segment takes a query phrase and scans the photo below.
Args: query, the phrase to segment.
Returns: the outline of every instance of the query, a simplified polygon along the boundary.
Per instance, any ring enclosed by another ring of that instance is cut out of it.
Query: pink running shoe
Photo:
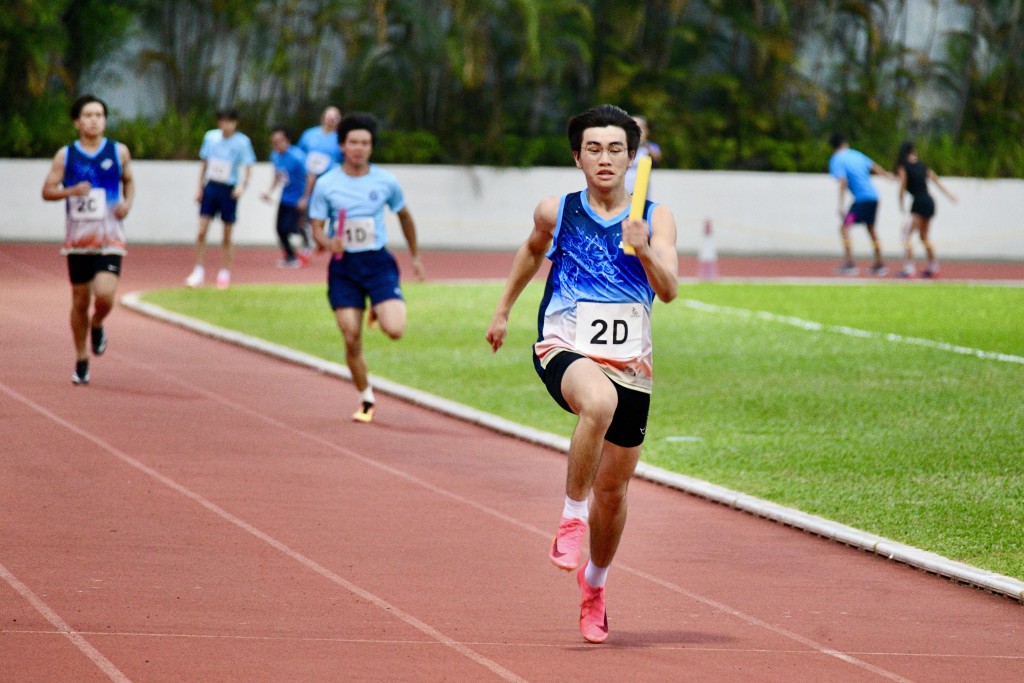
[[[576,574],[581,593],[580,632],[586,640],[593,643],[602,643],[608,638],[609,630],[606,611],[605,596],[605,587],[593,588],[587,584],[585,577],[585,566]]]
[[[579,566],[584,534],[586,530],[586,521],[578,518],[562,517],[556,535],[553,539],[549,555],[552,562],[558,567],[567,571],[573,571]]]
[[[221,269],[218,273],[216,279],[216,285],[218,289],[227,289],[230,285],[230,271],[226,269]]]

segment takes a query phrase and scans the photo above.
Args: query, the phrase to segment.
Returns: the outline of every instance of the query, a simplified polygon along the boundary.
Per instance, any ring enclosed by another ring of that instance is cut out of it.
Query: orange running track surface
[[[647,482],[632,483],[629,524],[607,585],[611,639],[600,647],[584,643],[577,629],[578,591],[573,576],[550,565],[546,550],[561,511],[565,456],[380,395],[373,425],[350,423],[355,390],[336,379],[118,309],[108,321],[109,350],[92,364],[92,385],[73,388],[67,272],[55,245],[0,245],[0,681],[945,681],[1024,681],[1024,609],[1020,604]],[[126,258],[120,293],[181,284],[190,269],[190,249],[134,247]],[[505,277],[512,254],[426,253],[423,261],[432,277]],[[323,281],[323,257],[303,271],[276,270],[271,249],[240,249],[233,281]],[[832,262],[790,261],[787,275],[831,274]],[[761,271],[787,268],[751,261]]]

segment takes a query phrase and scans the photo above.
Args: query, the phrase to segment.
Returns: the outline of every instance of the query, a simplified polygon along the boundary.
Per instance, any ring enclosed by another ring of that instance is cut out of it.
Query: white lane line
[[[388,645],[438,647],[440,642],[424,640],[317,637],[301,637],[158,632],[78,631],[79,635],[88,636],[151,639],[177,639],[322,643]],[[797,649],[777,649],[746,647],[706,646],[684,644],[670,645],[661,643],[648,644],[641,641],[636,644],[646,651],[693,652],[736,654],[796,655],[818,656],[817,652],[805,648]],[[1024,661],[1024,655],[1009,655],[966,653],[875,651],[852,651],[847,654],[866,657],[979,661]],[[543,650],[548,649],[565,650],[565,644],[556,642],[522,642],[504,640],[500,641],[463,641],[467,646],[492,648],[497,647]],[[52,636],[62,634],[58,630],[6,629],[4,634]]]
[[[321,437],[288,424],[224,397],[214,392],[192,384],[174,375],[160,371],[143,362],[129,361],[130,363],[147,370],[167,381],[176,383],[223,405],[262,421],[272,426],[292,433],[405,480],[439,495],[463,504],[546,539],[550,539],[550,531],[540,529],[492,508],[440,487],[388,465],[381,463]],[[750,624],[788,638],[817,652],[826,655],[900,683],[913,683],[910,680],[800,635],[771,625],[758,618],[727,605],[685,590],[675,585],[626,564],[618,563],[616,567]]]
[[[887,679],[901,683],[913,683],[909,679],[869,663],[850,654],[827,646],[789,630],[769,623],[757,617],[744,613],[716,600],[689,591],[677,585],[637,569],[619,565],[618,567],[658,585],[715,609],[733,616],[753,626],[762,628],[822,653]]]
[[[131,683],[131,679],[126,676],[109,660],[84,638],[81,632],[75,630],[56,612],[7,569],[4,565],[0,564],[0,577],[28,602],[56,629],[56,633],[65,637],[69,640],[102,671],[113,681],[120,683]]]
[[[672,488],[870,552],[948,578],[1024,601],[1024,581],[987,571],[819,517],[697,479],[660,469],[641,462],[635,476]],[[125,307],[148,316],[212,338],[227,342],[335,377],[351,378],[345,366],[263,340],[184,316],[141,301],[139,293],[129,293],[121,300]],[[376,376],[371,376],[371,383],[383,392],[443,414],[564,453],[568,452],[569,438],[545,432]],[[507,521],[535,532],[534,528],[510,518],[503,518]]]
[[[873,332],[840,325],[831,325],[764,311],[712,304],[691,299],[682,300],[683,305],[691,309],[709,313],[726,314],[746,318],[753,318],[790,325],[807,331],[824,332],[832,332],[854,337],[872,339],[879,339],[891,342],[908,344],[985,359],[1011,363],[1024,364],[1024,357],[1005,353],[986,351],[927,339],[905,336],[892,333]]]
[[[376,595],[347,580],[325,567],[188,488],[148,466],[88,431],[64,419],[0,381],[0,390],[60,426],[84,438],[123,462],[136,469],[260,540],[319,575],[395,617],[408,625],[443,644],[469,659],[492,671],[504,680],[526,683],[524,679],[484,656]]]

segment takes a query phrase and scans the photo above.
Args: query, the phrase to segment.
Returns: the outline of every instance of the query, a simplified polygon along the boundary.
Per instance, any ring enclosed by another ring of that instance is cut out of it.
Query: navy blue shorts
[[[844,221],[844,225],[862,224],[873,226],[875,222],[878,204],[877,200],[871,200],[869,201],[859,201],[854,203],[851,207]]]
[[[279,204],[276,221],[276,228],[279,235],[286,235],[300,232],[299,222],[303,212],[296,206],[292,205]]]
[[[611,423],[604,437],[606,441],[624,448],[630,448],[641,445],[644,441],[650,405],[650,394],[627,388],[609,379],[617,393],[617,406]],[[562,378],[571,363],[586,357],[574,351],[563,350],[550,359],[545,369],[541,367],[538,359],[534,356],[535,365],[550,395],[567,412],[574,413],[561,391]]]
[[[236,221],[237,201],[232,195],[235,186],[209,181],[204,188],[200,209],[200,215],[213,218],[219,214],[224,223],[232,224]]]
[[[357,252],[343,252],[340,259],[331,258],[328,268],[328,296],[332,309],[345,308],[365,308],[368,297],[372,306],[389,299],[403,299],[399,284],[399,270],[396,261],[391,253],[385,249],[371,251]]]
[[[120,278],[122,267],[122,254],[83,254],[73,253],[67,255],[67,260],[70,282],[74,285],[89,284],[98,272],[108,272]]]

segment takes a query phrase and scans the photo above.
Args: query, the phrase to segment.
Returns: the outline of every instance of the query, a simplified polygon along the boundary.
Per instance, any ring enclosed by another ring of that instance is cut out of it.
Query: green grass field
[[[697,477],[1013,577],[1024,579],[1024,366],[1012,358],[1024,356],[1024,289],[939,283],[832,286],[711,284],[682,285],[678,302],[655,305],[655,391],[643,460],[659,467]],[[569,436],[575,419],[555,406],[532,369],[531,352],[541,286],[531,284],[515,308],[505,348],[493,355],[483,338],[501,285],[404,284],[409,306],[408,336],[394,344],[378,333],[366,336],[366,351],[371,373],[550,432]],[[169,309],[342,363],[343,347],[321,286],[269,286],[153,292],[144,298]],[[1010,355],[1004,361],[894,340],[888,334]],[[789,316],[834,327],[807,329],[778,317]],[[773,320],[743,311],[777,313]],[[873,334],[839,331],[842,326]]]

